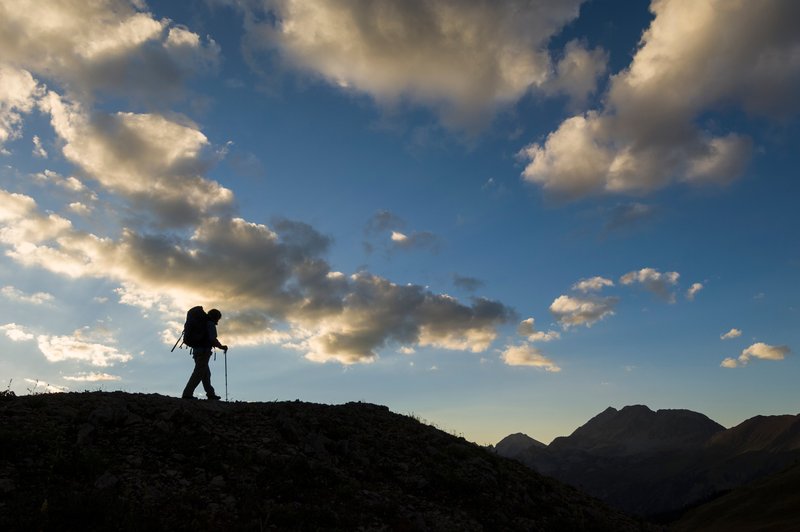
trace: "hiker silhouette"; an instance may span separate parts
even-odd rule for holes
[[[209,363],[213,348],[220,348],[227,354],[228,346],[221,344],[217,337],[217,325],[222,316],[220,310],[212,309],[207,313],[202,313],[199,319],[199,328],[205,327],[199,341],[190,349],[194,360],[194,369],[182,394],[183,399],[194,399],[194,391],[199,383],[202,383],[208,399],[216,401],[220,399],[211,384],[211,375]],[[189,322],[187,319],[187,329]]]

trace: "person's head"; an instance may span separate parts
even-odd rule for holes
[[[217,309],[212,309],[208,311],[208,315],[209,319],[215,323],[215,324],[218,323],[222,316],[221,312]]]

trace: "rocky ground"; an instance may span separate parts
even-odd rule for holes
[[[74,529],[89,530],[273,530],[652,530],[650,526],[611,509],[592,498],[468,442],[380,406],[358,403],[333,406],[295,402],[255,403],[214,403],[140,394],[93,392],[14,397],[11,393],[0,394],[0,530]]]

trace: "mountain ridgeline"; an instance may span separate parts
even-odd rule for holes
[[[780,472],[800,460],[800,416],[758,416],[728,430],[704,415],[686,410],[653,410],[638,404],[620,409],[608,408],[566,437],[558,437],[546,446],[520,433],[503,438],[494,448],[498,454],[518,460],[535,470],[577,487],[626,512],[665,521],[680,515],[682,510],[749,483]]]
[[[334,406],[299,402],[229,403],[184,400],[155,395],[95,392],[23,396],[0,394],[0,530],[424,530],[629,531],[654,530],[651,525],[630,517],[577,490],[479,446],[381,406],[357,402]]]

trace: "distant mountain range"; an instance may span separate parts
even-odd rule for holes
[[[620,409],[608,408],[577,429],[569,436],[556,438],[550,445],[544,445],[522,434],[511,435],[498,442],[494,449],[500,455],[516,459],[537,471],[577,487],[626,512],[666,521],[680,514],[682,509],[780,471],[800,460],[800,416],[757,416],[729,430],[702,414],[686,410],[652,410],[645,406],[635,405]]]

